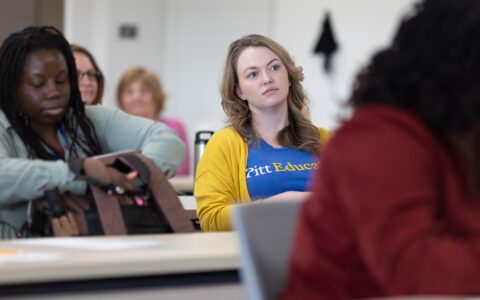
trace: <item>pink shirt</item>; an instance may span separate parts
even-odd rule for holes
[[[187,150],[186,158],[184,162],[178,170],[176,174],[176,176],[186,176],[190,175],[190,168],[189,149],[189,145],[187,141],[186,133],[185,129],[183,125],[179,120],[173,119],[160,118],[160,121],[167,125],[167,126],[175,131],[178,135],[181,140],[185,143]]]

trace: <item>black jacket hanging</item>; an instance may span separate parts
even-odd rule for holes
[[[322,30],[319,38],[314,49],[315,54],[325,55],[324,64],[324,70],[330,73],[333,54],[336,52],[339,47],[334,35],[330,19],[330,14],[331,13],[327,12],[322,23]]]

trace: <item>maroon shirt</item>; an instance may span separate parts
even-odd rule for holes
[[[297,228],[288,281],[282,299],[337,299],[392,296],[397,295],[451,295],[480,294],[480,197],[468,183],[466,160],[456,152],[451,144],[441,142],[414,116],[398,109],[375,105],[359,111],[338,130],[325,148],[315,181],[312,195],[303,205]]]

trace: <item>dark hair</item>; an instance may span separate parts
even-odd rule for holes
[[[443,135],[459,135],[469,132],[480,118],[480,0],[427,0],[416,5],[414,11],[402,21],[390,47],[376,54],[368,66],[358,75],[350,102],[355,108],[371,103],[382,103],[414,111],[434,132]]]
[[[103,96],[105,82],[103,74],[92,54],[85,48],[79,45],[74,44],[70,44],[72,52],[75,52],[80,53],[84,55],[88,58],[95,69],[96,73],[96,78],[98,85],[97,93],[95,97],[95,98],[91,104],[93,105],[100,104]]]
[[[78,84],[75,62],[69,44],[60,31],[53,27],[28,27],[20,31],[12,34],[5,39],[0,49],[0,106],[9,121],[26,146],[30,157],[48,160],[56,160],[54,156],[46,150],[37,134],[25,123],[20,115],[18,95],[18,88],[20,80],[28,54],[41,49],[56,49],[63,55],[67,64],[70,89],[70,97],[67,110],[62,120],[65,132],[72,140],[69,151],[70,155],[75,147],[79,147],[89,156],[101,154],[102,150],[95,133],[95,129],[85,113],[85,107],[81,100]],[[84,135],[83,139],[79,135],[80,130]]]

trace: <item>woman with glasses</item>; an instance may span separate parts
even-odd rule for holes
[[[81,95],[82,102],[88,105],[93,105],[100,104],[103,95],[104,85],[104,77],[93,56],[88,50],[81,46],[72,44],[71,47],[75,60],[78,76],[78,83]]]
[[[96,163],[94,156],[129,150],[136,150],[152,160],[168,177],[172,177],[183,162],[185,155],[185,145],[172,130],[162,123],[129,115],[119,110],[99,105],[84,105],[81,99],[74,57],[69,44],[61,32],[53,27],[28,27],[7,37],[0,48],[0,239],[20,237],[26,220],[29,201],[43,197],[45,192],[55,189],[77,195],[84,195],[87,191],[86,182],[69,163],[76,162],[76,167],[82,167],[84,174],[100,181],[96,172],[90,167]],[[106,168],[112,183],[126,191],[134,189],[135,172],[124,174],[113,168]]]

